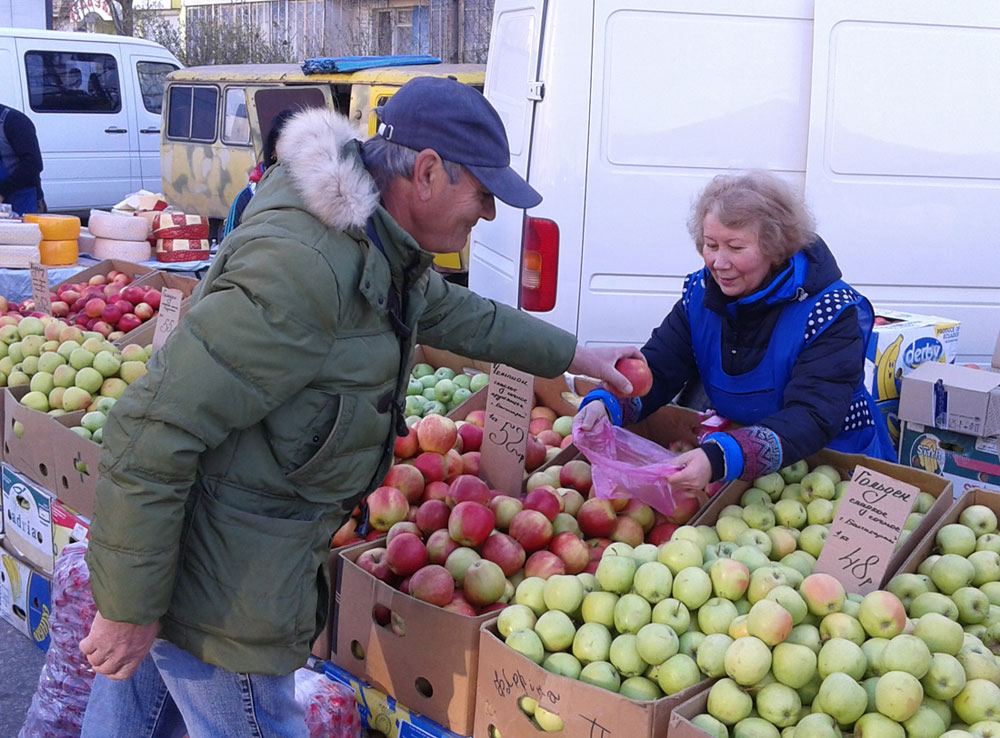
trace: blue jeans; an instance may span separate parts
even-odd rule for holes
[[[280,677],[252,674],[239,674],[205,663],[166,640],[157,639],[137,671],[127,680],[112,680],[102,675],[96,675],[84,720],[81,738],[182,738],[186,734],[191,738],[307,738],[303,709],[295,701],[294,674]]]

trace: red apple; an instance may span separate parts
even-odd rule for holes
[[[80,292],[72,288],[67,288],[66,290],[59,293],[60,299],[71,305],[81,297]]]
[[[386,535],[386,546],[388,546],[395,537],[405,532],[414,534],[423,540],[423,533],[416,523],[408,520],[403,520],[392,525]]]
[[[442,528],[432,532],[427,538],[426,547],[428,551],[428,559],[431,564],[435,564],[444,565],[449,555],[455,550],[461,546],[451,538],[447,528]]]
[[[443,501],[431,499],[424,502],[418,508],[416,523],[425,534],[429,534],[434,531],[447,527],[450,511],[450,507]]]
[[[431,564],[418,570],[410,577],[409,588],[410,594],[417,599],[442,607],[450,603],[454,592],[454,581],[451,575],[443,566]]]
[[[615,367],[632,385],[632,392],[625,397],[641,397],[649,393],[652,387],[653,378],[645,358],[624,358],[618,360]]]
[[[427,482],[439,482],[444,480],[446,473],[446,461],[444,455],[435,452],[425,451],[417,456],[414,462],[414,466],[420,471]]]
[[[452,612],[469,617],[474,617],[478,615],[475,609],[463,599],[457,600],[453,598],[452,602],[444,606],[443,609]]]
[[[386,555],[388,550],[383,547],[375,547],[364,552],[358,557],[357,562],[358,566],[369,573],[373,576],[382,581],[389,581],[392,577],[392,572],[389,566]]]
[[[481,453],[478,451],[472,451],[461,454],[463,465],[462,473],[477,476],[479,475],[481,460]]]
[[[109,336],[113,328],[110,324],[102,320],[98,319],[91,325],[91,330],[101,333],[106,338]]]
[[[559,445],[560,449],[564,449],[573,443],[573,438],[572,434],[570,434],[564,437]]]
[[[525,563],[524,570],[525,577],[539,577],[543,579],[547,579],[554,575],[561,575],[566,574],[565,566],[561,558],[549,551],[545,550],[538,550],[531,554]]]
[[[525,454],[525,467],[528,472],[535,470],[545,462],[545,446],[536,440],[533,436],[529,435],[527,440]]]
[[[610,537],[613,542],[619,541],[627,543],[633,547],[643,544],[644,532],[641,525],[633,518],[622,515],[617,518],[615,525]]]
[[[525,496],[524,501],[524,508],[530,510],[536,510],[542,513],[550,521],[554,520],[562,509],[559,497],[551,486],[544,485],[534,489]]]
[[[448,523],[449,533],[455,541],[465,546],[475,547],[483,543],[494,529],[495,519],[491,510],[483,504],[471,501],[465,501],[457,504],[451,512]]]
[[[654,511],[650,506],[637,499],[630,499],[622,513],[635,520],[640,524],[644,533],[648,532],[653,528],[654,522]]]
[[[420,421],[416,429],[420,447],[426,452],[435,452],[443,455],[454,447],[458,434],[458,430],[453,420],[441,415],[429,415]]]
[[[599,562],[605,550],[612,542],[610,539],[602,537],[587,539],[585,542],[588,547],[591,562]]]
[[[650,543],[658,546],[670,540],[674,532],[679,527],[675,524],[666,522],[654,527],[648,534],[647,541]]]
[[[444,480],[450,484],[455,478],[463,473],[464,467],[464,462],[460,453],[455,449],[451,449],[444,455],[445,465],[445,475]]]
[[[563,437],[553,430],[544,430],[537,434],[536,438],[544,447],[559,447],[563,441]]]
[[[521,569],[525,562],[526,554],[521,544],[506,534],[497,532],[489,536],[483,546],[481,552],[482,557],[499,565],[505,576],[509,577]]]
[[[567,574],[576,574],[582,572],[590,561],[590,549],[586,543],[572,532],[567,531],[554,536],[548,547],[549,551],[557,556],[562,560]]]
[[[116,304],[122,309],[123,313],[132,313],[134,309],[134,305],[130,302],[118,295],[119,300],[116,300]]]
[[[153,308],[146,303],[142,302],[136,304],[133,312],[140,320],[145,321],[150,319],[155,314]]]
[[[468,413],[469,414],[465,417],[465,421],[472,424],[483,428],[485,424],[485,410],[476,410]]]
[[[489,503],[489,507],[494,513],[496,521],[496,527],[501,530],[507,530],[509,527],[515,515],[523,510],[523,502],[519,499],[504,495],[497,495],[492,498]]]
[[[462,439],[463,447],[463,452],[468,452],[479,451],[481,446],[483,435],[483,428],[472,423],[467,422],[458,428],[458,436]]]
[[[408,514],[409,506],[405,496],[397,488],[386,486],[380,486],[368,496],[367,501],[369,512],[369,520],[372,526],[379,531],[388,531],[395,523],[405,520]]]
[[[85,312],[88,317],[94,318],[98,318],[101,316],[106,304],[103,299],[95,297],[87,301],[85,305]]]
[[[101,274],[91,276],[87,284],[92,285],[102,285],[106,283],[107,279],[105,275]]]
[[[68,315],[69,311],[69,306],[64,300],[56,300],[51,303],[50,307],[52,315],[58,317],[63,317]]]
[[[127,333],[138,327],[142,322],[137,316],[131,313],[124,313],[118,321],[117,326],[119,329]]]
[[[143,301],[155,310],[159,308],[161,301],[161,294],[156,288],[151,288],[144,293]]]
[[[410,504],[408,510],[406,521],[415,524],[417,516],[418,510],[418,506],[414,504]]]
[[[447,498],[449,488],[448,484],[442,481],[435,481],[427,484],[423,491],[422,501],[433,500],[437,500],[445,502]]]
[[[415,466],[408,464],[394,464],[388,471],[382,485],[394,487],[402,492],[410,504],[416,503],[420,500],[424,490],[425,482],[423,475]]]
[[[588,462],[578,459],[574,459],[564,464],[559,473],[559,485],[563,487],[569,487],[575,489],[582,494],[587,494],[591,488],[592,484],[592,473],[591,466]]]
[[[578,512],[577,519],[582,532],[588,537],[609,537],[615,527],[617,516],[611,501],[606,499],[594,498],[585,501]]]
[[[489,488],[484,481],[471,475],[460,474],[450,483],[447,503],[452,506],[465,501],[473,501],[484,505],[488,504],[490,497]]]
[[[547,546],[553,535],[552,523],[544,514],[536,510],[524,509],[516,514],[511,521],[509,527],[509,535],[520,543],[526,551],[531,552],[541,549]]]
[[[533,435],[537,435],[543,431],[552,429],[553,425],[553,421],[546,417],[536,417],[529,421],[529,432]]]
[[[123,298],[134,305],[143,302],[145,291],[140,287],[136,285],[128,285],[122,289],[121,294]]]
[[[684,495],[678,499],[674,499],[675,508],[673,514],[669,517],[669,521],[678,525],[682,525],[688,522],[697,512],[699,508],[699,501],[692,495]]]
[[[114,303],[108,303],[101,312],[101,318],[109,324],[116,325],[123,313],[120,307]]]
[[[387,545],[387,552],[386,556],[391,570],[399,576],[409,576],[428,563],[428,551],[419,536],[413,533],[403,532],[393,538]]]
[[[416,455],[419,451],[419,445],[415,431],[408,429],[406,435],[397,436],[394,448],[394,453],[397,458],[404,459],[408,459]]]

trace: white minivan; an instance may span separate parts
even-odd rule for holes
[[[478,225],[472,232],[470,286],[481,294],[527,310],[570,331],[586,344],[644,343],[680,295],[684,275],[703,266],[685,228],[695,194],[717,173],[758,167],[773,171],[801,187],[847,280],[880,307],[961,319],[960,361],[989,362],[1000,326],[1000,3],[983,0],[496,0],[485,90],[507,126],[513,166],[545,197],[541,205],[527,213],[500,206],[495,221]]]
[[[49,211],[85,211],[91,208],[107,208],[140,188],[160,192],[160,140],[162,95],[166,75],[181,66],[177,59],[159,44],[132,37],[0,27],[0,102],[27,113],[35,125],[43,160],[42,186]]]

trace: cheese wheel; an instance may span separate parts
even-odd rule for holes
[[[92,254],[95,241],[95,237],[90,233],[88,228],[82,226],[80,234],[77,240],[78,242],[78,250],[82,253]]]
[[[80,233],[81,223],[79,217],[49,214],[29,214],[22,217],[25,223],[37,223],[41,231],[43,241],[54,241],[73,240],[77,239]]]
[[[135,217],[140,217],[147,221],[148,227],[147,237],[152,237],[154,220],[159,215],[159,211],[136,211]]]
[[[31,263],[38,263],[40,260],[39,250],[37,245],[20,245],[0,244],[0,267],[11,268],[28,268]]]
[[[37,246],[42,239],[42,235],[38,224],[34,223],[8,222],[0,221],[0,244],[7,245],[27,245],[35,247],[37,251]]]
[[[205,260],[210,258],[210,245],[208,239],[157,239],[156,244],[156,258],[162,262],[171,262]]]
[[[145,219],[131,216],[117,215],[100,211],[92,211],[88,224],[89,230],[95,237],[120,241],[140,241],[147,237],[149,226]]]
[[[125,240],[96,237],[93,247],[93,255],[100,260],[111,259],[116,259],[134,262],[141,262],[150,260],[150,247],[147,240]]]
[[[153,219],[152,232],[156,239],[207,239],[209,235],[209,226],[208,219],[202,216],[179,213],[160,213]]]
[[[73,264],[77,262],[78,258],[78,243],[76,239],[67,239],[63,240],[44,240],[40,243],[39,248],[41,263],[48,266],[55,266]]]

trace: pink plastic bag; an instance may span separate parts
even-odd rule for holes
[[[606,499],[621,498],[632,498],[640,500],[667,516],[672,516],[678,501],[665,479],[682,468],[673,463],[675,455],[652,441],[613,425],[605,418],[601,418],[590,431],[584,431],[580,426],[581,415],[577,414],[573,424],[574,445],[587,457],[592,467],[593,488],[597,497]]]

